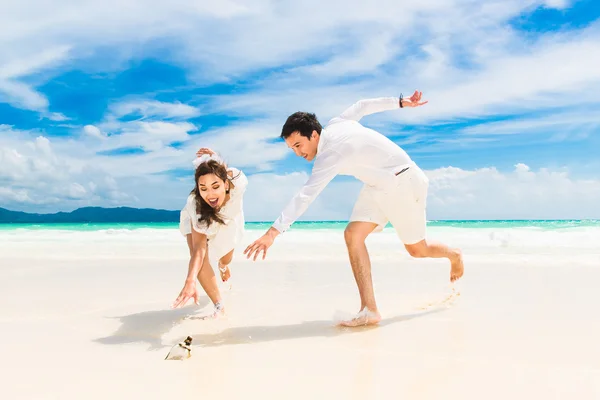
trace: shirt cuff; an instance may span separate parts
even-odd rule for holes
[[[287,226],[281,222],[277,221],[275,221],[272,225],[272,227],[278,231],[279,231],[280,234],[283,234],[288,228],[289,230],[289,225]]]

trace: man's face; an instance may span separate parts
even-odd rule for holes
[[[291,148],[297,156],[304,158],[308,161],[312,161],[315,157],[317,153],[317,149],[320,137],[316,131],[313,130],[310,141],[308,138],[301,135],[297,132],[292,133],[285,141],[289,148]]]

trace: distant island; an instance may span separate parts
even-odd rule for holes
[[[179,222],[180,211],[163,210],[155,209],[140,209],[128,207],[105,208],[101,207],[83,207],[70,212],[63,212],[44,214],[20,212],[0,208],[0,223],[133,223],[138,222],[142,223],[159,222]]]

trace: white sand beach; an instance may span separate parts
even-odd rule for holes
[[[228,317],[216,320],[183,319],[207,311],[208,299],[203,295],[201,307],[190,305],[178,311],[168,308],[181,289],[186,274],[188,251],[184,240],[176,230],[154,229],[93,231],[10,230],[0,232],[0,348],[2,372],[2,399],[310,399],[333,398],[356,399],[600,399],[600,231],[597,227],[548,232],[529,228],[507,230],[432,228],[430,236],[464,249],[466,273],[454,288],[459,295],[440,305],[452,292],[449,282],[449,267],[445,260],[414,260],[406,254],[390,229],[369,239],[376,294],[383,320],[379,327],[354,329],[334,327],[335,315],[358,311],[359,299],[345,251],[342,231],[291,231],[278,239],[266,260],[254,263],[244,259],[238,248],[232,266],[232,286],[223,285]],[[184,361],[164,361],[171,346],[189,335],[193,337],[191,358]],[[247,231],[245,243],[256,239],[263,231]]]

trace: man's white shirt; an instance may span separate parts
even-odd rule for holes
[[[367,115],[399,108],[399,97],[384,97],[373,99],[365,99],[354,104],[337,117],[331,119],[322,130],[311,175],[303,187],[287,205],[272,226],[280,232],[284,232],[299,218],[333,178],[337,175],[346,175],[353,176],[367,185],[382,189],[389,185],[395,173],[408,166],[415,164],[405,151],[387,137],[371,129],[364,127],[358,122],[363,117]]]

